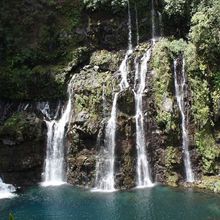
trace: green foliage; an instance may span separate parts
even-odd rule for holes
[[[219,27],[220,19],[219,15],[220,13],[220,2],[217,0],[212,0],[207,4],[201,3],[199,8],[197,12],[193,15],[192,20],[192,25],[190,33],[190,37],[192,41],[195,45],[199,55],[203,58],[204,62],[209,65],[212,69],[218,65],[218,69],[219,68],[220,46],[220,25]]]
[[[9,220],[15,220],[14,216],[11,212],[9,215]]]
[[[168,146],[165,151],[165,165],[168,171],[171,171],[172,170],[174,165],[182,163],[181,162],[181,154],[179,150],[180,149],[175,148],[171,146]]]
[[[0,68],[0,83],[1,91],[0,97],[13,100],[40,100],[60,98],[65,96],[66,89],[64,84],[56,81],[55,76],[57,72],[54,72],[52,67],[48,66],[36,66],[31,69],[26,66],[21,66],[14,68],[7,69],[9,68]]]
[[[182,39],[178,39],[180,40],[173,40],[169,42],[169,49],[171,52],[171,56],[174,60],[179,54],[183,53],[187,45],[187,42]]]
[[[114,10],[119,10],[119,8],[127,6],[127,0],[83,0],[84,5],[85,3],[86,8],[92,10],[96,10],[102,8],[106,8],[106,7],[110,9],[112,8]]]
[[[23,133],[28,133],[28,129],[29,130],[27,125],[26,120],[23,114],[19,113],[18,113],[16,114],[15,114],[6,121],[3,126],[0,127],[0,135],[1,137],[5,137],[9,136],[14,139],[20,141],[24,140],[23,139]]]
[[[214,83],[214,89],[212,93],[212,97],[214,104],[214,114],[217,115],[219,114],[219,109],[220,111],[219,107],[220,93],[220,72],[215,72],[214,75],[213,79],[214,78],[213,82],[214,80],[213,85]]]
[[[169,130],[171,126],[172,121],[171,118],[171,112],[165,108],[164,107],[167,98],[171,97],[172,91],[171,82],[172,74],[170,66],[171,68],[171,60],[169,52],[169,41],[165,39],[157,43],[155,47],[153,52],[152,67],[154,70],[156,75],[155,75],[153,83],[154,83],[154,87],[155,100],[157,108],[158,115],[157,116],[157,120],[159,124],[163,127],[165,127],[165,130]]]
[[[220,150],[218,146],[217,146],[213,137],[211,134],[209,134],[207,130],[202,130],[196,134],[196,146],[198,150],[201,155],[202,159],[203,171],[204,174],[217,174],[218,169],[216,161],[219,159],[220,155]]]
[[[174,40],[162,39],[156,44],[153,52],[152,67],[155,71],[154,84],[154,90],[155,98],[157,109],[157,120],[160,126],[167,132],[171,129],[176,129],[176,124],[175,120],[172,115],[173,97],[173,81],[172,74],[173,59],[177,57],[181,52],[182,54],[187,44],[183,39],[178,40]]]
[[[202,80],[201,82],[201,78],[196,77],[192,78],[189,78],[193,101],[192,104],[192,113],[195,121],[194,122],[199,130],[200,129],[204,128],[206,125],[210,124],[210,111],[209,107],[210,103],[209,94],[208,84],[206,80]]]
[[[34,140],[39,140],[39,138],[42,138],[41,129],[41,124],[40,120],[37,120],[35,114],[29,114],[25,112],[17,112],[19,113],[15,113],[10,117],[6,120],[2,126],[0,126],[0,137],[1,139],[8,138],[16,143],[19,143],[25,141]]]
[[[215,88],[211,88],[214,90],[212,92],[210,89],[210,81],[212,81],[212,79],[213,75],[208,72],[206,64],[204,64],[202,58],[198,55],[195,44],[189,43],[186,48],[184,54],[184,55],[186,62],[186,71],[188,75],[189,84],[192,97],[192,113],[196,127],[200,130],[208,126],[208,127],[213,124],[212,118],[211,117],[213,113],[211,108],[212,102],[211,98],[209,97],[213,95],[213,99],[215,93],[216,103],[217,106],[217,102],[218,94],[219,94]]]
[[[0,26],[0,60],[1,64],[0,73],[0,83],[1,91],[0,98],[17,100],[26,99],[50,99],[63,98],[65,92],[63,84],[56,82],[56,77],[57,71],[54,71],[58,66],[67,64],[69,53],[79,45],[82,40],[81,36],[79,37],[75,31],[81,24],[82,8],[83,6],[81,0],[76,0],[56,1],[52,0],[48,1],[44,0],[40,1],[34,0],[28,3],[24,0],[19,1],[13,0],[3,1],[1,5],[0,12],[1,21]],[[41,69],[39,72],[39,66]]]
[[[171,16],[171,15],[176,14],[183,15],[183,14],[185,10],[185,8],[186,0],[164,0],[165,4],[165,9],[167,13]]]

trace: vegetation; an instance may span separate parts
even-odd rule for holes
[[[34,1],[28,2],[24,0],[20,1],[12,0],[8,1],[3,1],[1,6],[0,13],[1,20],[0,29],[0,60],[1,64],[0,71],[0,87],[1,89],[0,98],[17,100],[50,99],[54,99],[64,97],[65,91],[63,84],[56,81],[56,76],[58,67],[68,64],[68,53],[80,44],[79,39],[74,31],[80,25],[81,7],[81,1]]]
[[[15,219],[13,214],[11,212],[9,215],[9,220],[14,220]]]
[[[10,0],[2,2],[0,10],[0,63],[0,99],[12,100],[14,101],[64,99],[66,94],[66,84],[73,68],[79,81],[74,86],[79,88],[85,83],[86,94],[76,93],[75,106],[76,112],[86,112],[92,123],[100,120],[98,113],[103,114],[101,107],[102,101],[103,84],[107,88],[106,95],[110,98],[114,82],[112,77],[118,62],[111,62],[121,59],[114,50],[124,48],[127,44],[124,38],[127,34],[127,0],[41,0],[25,1]],[[155,116],[160,129],[167,135],[165,154],[165,165],[169,172],[168,181],[175,183],[179,178],[177,174],[173,168],[181,163],[179,153],[177,149],[179,141],[179,117],[175,106],[173,74],[173,60],[181,54],[186,60],[187,83],[189,87],[189,105],[190,109],[189,122],[193,125],[192,134],[193,149],[202,160],[201,173],[205,175],[216,175],[220,169],[218,164],[220,156],[217,134],[220,128],[220,19],[220,0],[161,0],[155,2],[156,9],[162,14],[164,30],[164,36],[155,45],[151,62],[151,66],[155,73],[152,86],[155,98],[156,111]],[[150,38],[151,20],[151,6],[147,1],[139,0],[130,0],[133,34],[136,30],[136,22],[134,18],[137,14],[139,25],[140,43]],[[31,127],[26,120],[29,116],[17,113],[7,120],[0,128],[0,136],[3,137],[9,134],[18,141],[27,137]],[[106,41],[111,42],[115,47],[109,49],[106,45]],[[112,38],[115,29],[120,31],[116,38]],[[84,70],[80,67],[85,64],[90,64]],[[88,130],[92,130],[94,125],[88,125]],[[102,23],[102,17],[108,18]],[[120,24],[113,19],[120,19]],[[68,65],[70,72],[65,70]],[[125,29],[125,34],[120,32]],[[92,68],[98,68],[95,72]],[[123,103],[127,104],[127,100]]]

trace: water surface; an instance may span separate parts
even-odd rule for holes
[[[18,197],[5,200],[0,200],[0,220],[9,219],[7,218],[9,211],[13,212],[15,216],[15,220],[65,220],[69,219],[74,220],[159,220],[215,220],[220,219],[220,196],[213,194],[195,192],[188,190],[182,190],[159,186],[152,188],[134,190],[129,192],[118,192],[106,194],[81,190],[67,185],[57,187],[43,188],[39,187],[33,188]]]

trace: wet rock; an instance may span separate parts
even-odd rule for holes
[[[95,177],[96,157],[96,153],[93,148],[93,150],[83,149],[83,150],[69,156],[68,161],[67,161],[69,165],[68,172],[68,182],[74,185],[89,187],[93,187],[94,185]]]
[[[130,89],[128,89],[124,91],[119,94],[118,99],[118,110],[121,112],[130,116],[134,116],[135,114],[135,100],[133,91]]]

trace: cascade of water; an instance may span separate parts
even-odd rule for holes
[[[117,102],[119,93],[117,92],[114,96],[113,102],[110,119],[109,119],[105,130],[105,134],[104,149],[101,149],[99,154],[99,158],[97,159],[96,170],[96,180],[95,187],[92,191],[99,191],[110,192],[115,191],[114,169],[115,157],[115,144],[116,146],[115,139],[116,134],[117,112]],[[127,62],[128,60],[129,55],[133,52],[132,45],[132,39],[131,18],[130,5],[128,0],[128,49],[126,53],[125,57],[121,64],[119,68],[119,70],[121,77],[121,81],[119,85],[120,87],[120,92],[121,92],[130,86],[127,80],[128,70]]]
[[[159,28],[160,36],[163,36],[164,35],[163,30],[163,24],[162,15],[158,10],[157,15],[158,13],[159,23]]]
[[[114,173],[115,153],[115,139],[116,131],[117,111],[117,106],[118,94],[120,93],[116,93],[114,97],[111,114],[111,116],[107,124],[105,131],[104,149],[101,150],[99,159],[97,160],[96,173],[96,186],[94,190],[99,191],[111,192],[115,190]]]
[[[155,18],[155,11],[154,0],[151,0],[151,20],[152,24],[151,22],[152,30],[151,29],[152,33],[152,44],[154,45],[156,41],[155,36],[156,38],[156,33]]]
[[[41,102],[37,103],[37,109],[41,111],[41,112],[44,116],[45,117],[50,120],[51,120],[50,109],[49,103],[47,102]]]
[[[185,105],[184,100],[186,83],[185,68],[185,62],[183,58],[182,65],[181,75],[179,78],[177,75],[177,60],[174,60],[174,76],[175,90],[177,103],[181,114],[181,118],[182,122],[181,121],[182,135],[182,146],[184,157],[184,161],[186,177],[186,181],[189,182],[194,182],[194,175],[192,170],[190,156],[188,148],[189,144],[188,132],[187,125],[187,120],[185,112]]]
[[[71,114],[71,107],[72,89],[72,85],[73,77],[68,86],[68,94],[69,96],[67,105],[61,116],[60,120],[56,121],[57,120],[52,120],[46,121],[47,129],[48,129],[47,134],[47,148],[44,175],[43,173],[44,180],[42,184],[43,186],[47,186],[60,185],[65,183],[65,179],[66,179],[65,175],[64,166],[64,146],[65,128],[70,118]]]
[[[150,59],[151,55],[151,47],[142,58],[140,64],[136,60],[135,67],[135,78],[137,83],[136,86],[136,92],[134,92],[135,96],[135,101],[136,113],[135,117],[136,121],[136,137],[137,159],[137,187],[149,187],[153,185],[150,174],[150,171],[149,164],[145,149],[146,145],[145,135],[144,124],[143,100],[143,95],[145,88],[145,84],[146,76],[148,69],[148,63]]]
[[[119,68],[119,71],[121,75],[121,79],[120,86],[121,91],[122,91],[130,86],[127,80],[128,71],[127,68],[127,63],[129,55],[131,55],[133,51],[132,40],[132,32],[131,23],[131,19],[130,4],[128,0],[128,49],[126,53],[125,57],[121,64]]]
[[[128,1],[128,50],[131,54],[132,52],[132,30],[131,17],[131,13],[130,4],[129,0]]]
[[[0,199],[9,198],[11,198],[17,195],[15,194],[14,193],[16,190],[14,186],[10,184],[5,184],[0,177]]]
[[[138,15],[137,5],[135,3],[135,8],[136,22],[136,42],[138,46],[139,44],[140,37],[139,34],[139,28]]]

